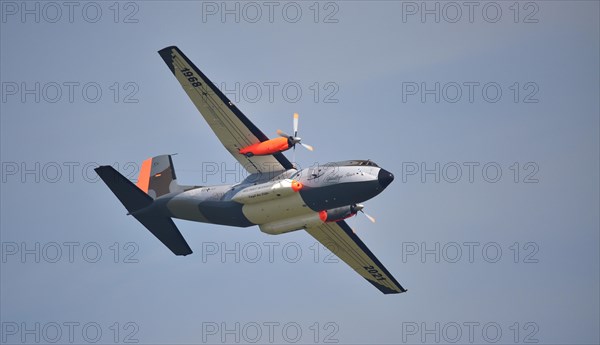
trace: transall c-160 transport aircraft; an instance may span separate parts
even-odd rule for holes
[[[381,193],[394,179],[394,175],[368,160],[355,160],[331,163],[299,170],[281,153],[299,144],[312,151],[311,145],[303,144],[298,136],[298,115],[294,114],[294,135],[288,135],[280,131],[277,138],[269,140],[177,47],[171,46],[158,51],[160,55],[223,145],[250,174],[239,184],[212,186],[187,186],[178,184],[170,155],[155,156],[143,162],[136,185],[110,166],[100,166],[95,170],[134,218],[135,218],[176,255],[187,255],[193,252],[171,218],[239,227],[258,225],[262,232],[275,235],[303,229],[326,247],[373,285],[386,294],[400,293],[406,291],[357,236],[344,220],[363,210],[361,203]]]

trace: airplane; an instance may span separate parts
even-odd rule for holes
[[[369,282],[386,295],[407,292],[343,220],[364,211],[361,203],[381,193],[394,179],[393,174],[369,160],[352,160],[329,163],[300,170],[281,153],[299,144],[312,151],[312,146],[302,143],[298,133],[298,115],[294,113],[294,136],[278,131],[279,136],[271,140],[260,130],[175,46],[169,46],[158,52],[184,90],[226,149],[250,173],[242,182],[233,185],[199,186],[180,185],[177,180],[171,155],[159,155],[143,161],[137,183],[132,182],[108,164],[94,169],[131,215],[135,218],[176,255],[190,255],[192,250],[174,223],[173,218],[206,223],[238,227],[258,226],[262,232],[275,235],[301,230],[306,231]]]

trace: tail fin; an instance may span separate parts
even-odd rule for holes
[[[111,166],[101,166],[95,169],[95,170],[100,177],[117,197],[129,212],[132,215],[141,223],[156,237],[176,255],[187,255],[193,252],[173,222],[171,218],[152,208],[154,202],[153,198],[135,185]],[[175,182],[173,171],[171,181]],[[148,168],[148,173],[153,169]],[[159,180],[163,183],[165,179]],[[154,160],[150,158],[150,163]],[[150,186],[147,182],[145,186]]]
[[[175,172],[172,161],[171,155],[161,155],[145,160],[142,164],[137,184],[138,188],[143,191],[151,197],[155,199],[166,194],[183,191],[183,188],[177,184]]]

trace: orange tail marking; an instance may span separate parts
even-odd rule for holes
[[[152,163],[152,158],[146,159],[148,160],[143,161],[138,178],[137,184],[136,184],[140,189],[146,193],[148,193],[150,179],[150,175]]]

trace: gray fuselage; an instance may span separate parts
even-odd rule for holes
[[[300,219],[301,224],[295,227],[302,228],[307,219],[321,212],[366,201],[381,193],[393,180],[393,175],[370,161],[354,160],[327,164],[299,170],[292,169],[269,176],[265,174],[254,174],[249,176],[240,183],[232,185],[224,185],[187,188],[182,192],[165,195],[157,199],[157,204],[163,206],[170,217],[193,221],[232,226],[243,227],[254,225],[261,225],[261,230],[271,233],[280,233],[289,231],[265,231],[262,225],[284,223],[290,219]],[[301,184],[301,189],[292,191],[290,185],[291,181]]]

